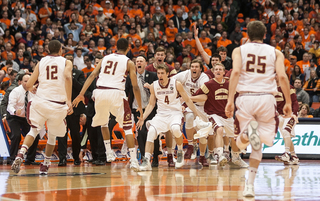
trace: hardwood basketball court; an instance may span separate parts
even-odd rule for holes
[[[31,200],[40,201],[79,201],[88,200],[92,201],[139,200],[157,201],[174,200],[210,200],[214,201],[263,200],[320,200],[320,162],[315,160],[301,160],[300,165],[285,166],[281,163],[274,160],[264,160],[259,168],[255,182],[256,198],[243,198],[242,193],[247,172],[247,169],[240,169],[230,163],[225,167],[212,166],[198,170],[199,166],[189,159],[183,169],[167,168],[167,162],[162,160],[159,165],[159,167],[147,172],[134,172],[130,170],[128,162],[116,162],[102,166],[95,166],[84,162],[81,166],[75,166],[69,162],[67,167],[58,167],[57,163],[53,163],[49,170],[48,176],[39,176],[39,166],[23,166],[19,174],[15,174],[10,170],[10,166],[0,166],[0,178],[1,182],[0,187],[0,200],[5,201],[23,200],[27,201]]]

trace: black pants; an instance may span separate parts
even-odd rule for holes
[[[92,117],[88,117],[87,115],[86,129],[87,128],[88,137],[90,141],[91,150],[92,154],[93,160],[97,160],[106,161],[105,147],[103,141],[103,139],[100,126],[96,127],[92,127],[91,125],[92,123]]]
[[[27,121],[26,118],[19,117],[14,115],[15,116],[9,116],[7,120],[11,130],[11,133],[9,137],[11,141],[10,152],[10,159],[12,162],[15,158],[18,152],[21,139],[21,133],[24,137],[30,130],[30,126]],[[36,152],[39,139],[39,135],[37,135],[32,146],[29,149],[27,153],[27,157],[26,159],[31,162],[35,161]]]
[[[146,155],[145,154],[145,147],[147,139],[147,135],[148,131],[146,127],[146,123],[147,121],[152,119],[155,115],[155,110],[153,110],[148,117],[144,122],[143,126],[142,126],[141,130],[138,130],[138,135],[137,139],[141,155],[142,156]],[[158,156],[159,154],[159,135],[156,140],[154,142],[154,156]],[[133,113],[135,122],[138,122],[138,118],[136,117],[140,116],[140,113],[134,109],[133,108],[132,113]],[[144,110],[143,111],[144,113]]]
[[[79,122],[80,118],[80,115],[71,114],[66,117],[67,125],[67,131],[68,133],[68,129],[70,129],[70,133],[72,140],[72,150],[74,161],[79,160],[80,146],[80,126]],[[60,162],[62,159],[66,159],[67,151],[67,140],[68,136],[66,132],[65,137],[58,137],[58,148]]]

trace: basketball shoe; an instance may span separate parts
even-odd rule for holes
[[[251,121],[248,127],[248,135],[249,141],[252,147],[252,149],[256,150],[257,151],[261,149],[261,141],[259,136],[257,132],[258,124],[258,122],[256,121]]]
[[[243,192],[243,196],[246,197],[254,197],[255,195],[254,190],[254,186],[251,184],[249,184],[245,183],[244,191]]]
[[[23,154],[19,153],[18,153],[17,157],[15,159],[12,164],[11,168],[15,173],[19,173],[21,164],[22,164],[23,160]]]
[[[176,170],[177,168],[181,168],[184,164],[184,154],[182,150],[178,150],[177,155],[177,163],[176,161],[175,165]]]

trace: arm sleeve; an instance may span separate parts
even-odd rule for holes
[[[296,93],[291,93],[292,108],[292,110],[293,114],[297,116],[298,114],[299,109],[299,105],[297,99]],[[290,92],[292,90],[291,88]]]
[[[208,94],[209,92],[209,90],[205,84],[204,84],[196,91],[197,92],[192,95],[194,96],[204,94]]]

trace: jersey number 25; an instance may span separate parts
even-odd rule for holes
[[[249,54],[247,55],[248,59],[246,65],[246,72],[255,72],[260,74],[264,74],[266,70],[266,66],[265,59],[266,61],[266,56],[257,56],[253,54]],[[251,61],[250,59],[251,57]]]

